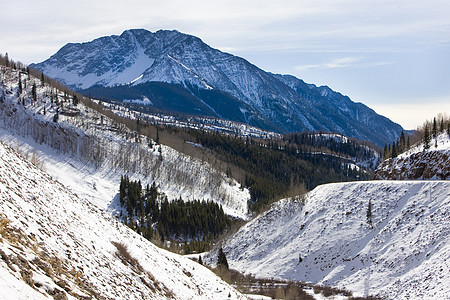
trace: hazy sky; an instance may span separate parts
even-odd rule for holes
[[[348,96],[354,101],[363,103],[408,129],[412,129],[441,112],[450,114],[450,0],[444,0],[296,0],[207,1],[195,0],[125,0],[95,1],[14,0],[3,3],[0,21],[0,53],[8,52],[10,58],[27,63],[44,61],[68,42],[85,42],[104,35],[121,34],[125,29],[142,28],[152,31],[163,29],[174,29],[197,36],[212,47],[240,56],[263,69],[274,73],[291,74],[316,85],[326,85]]]

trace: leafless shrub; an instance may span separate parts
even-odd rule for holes
[[[132,257],[128,250],[128,247],[124,244],[120,242],[116,242],[112,241],[111,243],[117,248],[117,250],[116,254],[122,261],[125,265],[130,265],[135,268],[135,269],[139,274],[143,272],[143,269],[139,262],[136,258]]]

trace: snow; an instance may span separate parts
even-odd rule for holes
[[[44,169],[79,195],[86,198],[99,207],[113,213],[119,213],[118,202],[116,198],[121,176],[127,172],[131,180],[141,180],[144,186],[155,181],[159,186],[159,190],[167,195],[170,200],[177,199],[181,196],[186,201],[193,199],[204,200],[211,200],[223,206],[224,212],[231,216],[245,220],[249,218],[247,202],[250,198],[249,189],[241,189],[239,184],[215,169],[205,161],[190,157],[164,145],[157,145],[149,139],[135,134],[106,117],[101,118],[99,114],[79,104],[81,115],[76,118],[60,115],[57,123],[50,133],[44,130],[53,124],[52,119],[56,111],[55,105],[50,103],[47,88],[38,87],[39,103],[30,104],[28,99],[25,106],[17,104],[17,88],[18,76],[16,72],[10,72],[5,79],[8,89],[0,85],[0,93],[5,95],[4,109],[0,110],[0,139],[15,147],[21,148],[24,153],[36,153],[43,165]],[[74,153],[68,153],[63,145],[68,133],[72,142],[86,137],[94,137],[104,149],[105,160],[99,165],[80,158],[81,140],[75,147]],[[128,164],[126,169],[117,167],[117,162],[126,155],[128,160],[141,163]],[[28,125],[42,130],[34,140],[28,136],[37,133],[27,128]],[[51,138],[61,148],[56,150],[46,145]],[[61,141],[55,139],[55,135],[63,137]],[[43,107],[46,107],[47,114],[43,115]],[[31,120],[36,120],[37,123],[27,124]],[[28,83],[28,90],[32,88]],[[25,98],[29,91],[25,91]],[[14,92],[8,95],[9,90]]]
[[[125,58],[126,59],[127,67],[122,70],[115,70],[112,68],[107,71],[100,74],[98,73],[90,73],[82,76],[80,70],[73,66],[79,64],[79,62],[66,66],[63,69],[50,64],[46,65],[43,72],[48,76],[61,79],[68,84],[74,84],[80,89],[85,89],[95,85],[112,86],[126,84],[137,84],[142,80],[144,72],[153,65],[155,59],[148,56],[141,44],[137,42],[134,37],[135,51]]]
[[[234,235],[224,242],[222,246],[231,268],[263,278],[277,278],[310,282],[335,286],[351,290],[357,295],[374,294],[392,299],[407,298],[445,299],[450,293],[450,222],[448,216],[450,209],[450,181],[373,181],[369,182],[335,183],[320,186],[308,193],[304,199],[296,200],[284,199],[272,205],[269,210],[245,225]],[[212,252],[202,261],[214,264],[213,257],[217,254]],[[372,206],[371,225],[367,217],[369,200]]]
[[[10,299],[50,299],[44,295],[33,289],[23,281],[12,274],[8,271],[7,267],[3,261],[0,261],[0,298],[5,299],[9,298]]]
[[[145,96],[141,99],[124,99],[123,102],[128,103],[138,104],[143,105],[153,105],[152,101],[146,97]]]
[[[24,232],[23,239],[31,239],[36,242],[27,242],[13,241],[6,237],[0,240],[0,248],[10,259],[13,268],[9,268],[3,259],[0,265],[0,294],[13,300],[25,297],[36,299],[45,298],[46,293],[58,292],[65,293],[55,282],[64,279],[71,291],[79,295],[94,292],[106,298],[156,299],[173,297],[177,299],[227,299],[229,294],[234,299],[244,299],[244,297],[204,267],[188,259],[158,248],[85,199],[79,197],[51,177],[17,155],[15,151],[0,142],[0,200],[2,216],[13,222],[8,226]],[[55,269],[53,276],[49,276],[34,257],[46,257],[43,253],[60,261],[65,271],[60,274]],[[141,267],[124,262],[117,253],[114,241],[127,246],[129,254]],[[18,269],[30,271],[33,288],[22,281]],[[85,284],[80,286],[71,274],[76,274]],[[18,263],[17,257],[21,257],[26,267]]]
[[[380,164],[375,172],[375,179],[399,179],[403,180],[408,179],[430,179],[435,180],[450,179],[450,136],[446,133],[442,133],[432,140],[428,149],[424,149],[423,143],[419,143],[407,151],[394,158],[387,159]]]

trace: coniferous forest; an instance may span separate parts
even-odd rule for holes
[[[185,253],[201,251],[205,251],[212,242],[231,225],[232,219],[225,214],[221,206],[211,201],[184,201],[180,198],[175,200],[169,201],[166,195],[159,192],[155,181],[151,186],[147,184],[144,190],[140,181],[130,181],[127,175],[121,176],[120,191],[120,202],[127,212],[124,218],[130,227],[140,233],[146,238],[151,240],[157,237],[162,241],[167,240],[183,241],[186,242],[184,249]]]

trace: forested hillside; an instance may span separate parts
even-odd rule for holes
[[[195,200],[185,201],[181,198],[169,201],[167,196],[163,193],[159,192],[155,182],[150,186],[148,183],[144,189],[140,181],[131,181],[126,175],[121,177],[120,188],[120,203],[125,209],[126,215],[122,217],[126,224],[149,240],[154,241],[158,244],[166,239],[177,242],[184,242],[184,246],[183,250],[186,255],[192,252],[205,252],[216,240],[218,236],[231,226],[232,220],[229,216],[225,215],[223,208],[219,205],[211,201],[204,201]]]
[[[248,190],[241,189],[233,179],[227,177],[213,166],[202,160],[179,152],[157,142],[148,135],[144,135],[145,131],[140,132],[138,121],[122,117],[106,109],[99,103],[75,93],[54,81],[18,63],[2,59],[0,97],[0,119],[2,128],[8,129],[4,137],[13,140],[19,138],[31,138],[34,144],[31,148],[40,149],[42,155],[49,155],[58,161],[58,156],[63,155],[75,165],[79,165],[78,170],[90,170],[86,176],[95,173],[108,173],[108,179],[103,177],[99,180],[116,180],[117,189],[105,191],[109,198],[100,200],[109,204],[117,193],[121,175],[126,173],[137,178],[146,178],[150,181],[158,180],[160,190],[169,192],[172,198],[182,196],[186,199],[208,199],[222,204],[226,213],[233,216],[245,219],[247,215]],[[90,192],[95,198],[95,187]],[[66,176],[62,176],[63,180],[71,180]],[[51,151],[44,147],[51,147]],[[78,189],[77,185],[72,187]]]
[[[78,196],[65,186],[35,166],[11,148],[0,142],[0,239],[0,299],[202,299],[247,299],[207,269],[191,260],[158,248],[119,222],[115,218],[86,199]]]
[[[418,142],[410,146],[404,147],[404,142],[398,141],[393,143],[390,157],[384,160],[375,171],[374,176],[375,179],[408,180],[422,180],[426,179],[443,180],[448,180],[450,177],[450,124],[449,119],[442,116],[439,118],[434,118],[432,122],[427,122],[419,129],[414,137]]]

